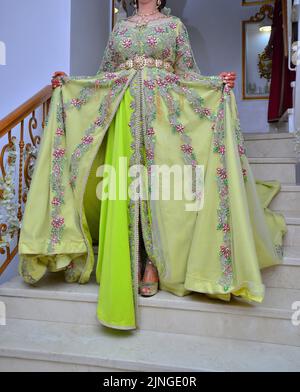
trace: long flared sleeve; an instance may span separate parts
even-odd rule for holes
[[[202,75],[196,61],[191,45],[189,34],[185,25],[181,21],[178,26],[178,29],[176,41],[176,53],[175,72],[180,76],[187,78],[189,78],[193,76],[197,76]]]
[[[190,39],[188,31],[186,27],[181,20],[178,26],[176,41],[176,59],[174,68],[175,72],[182,80],[187,81],[200,81],[206,83],[215,89],[223,89],[224,85],[224,81],[222,79],[219,75],[206,76],[202,75],[195,58]]]
[[[119,54],[115,51],[114,46],[114,36],[117,31],[119,23],[118,21],[110,35],[108,42],[105,49],[104,53],[97,75],[104,72],[115,72],[120,64]]]

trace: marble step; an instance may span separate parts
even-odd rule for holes
[[[270,158],[274,157],[279,158],[296,158],[297,154],[295,148],[295,138],[293,134],[285,133],[266,133],[264,134],[244,134],[245,141],[247,152],[247,156],[250,158]]]
[[[284,211],[282,212],[285,218],[287,225],[288,231],[284,239],[284,245],[290,247],[299,247],[300,245],[300,211]]]
[[[267,288],[274,288],[293,289],[300,290],[300,247],[285,247],[284,252],[284,259],[282,264],[275,267],[269,268],[262,271],[263,281]]]
[[[146,372],[155,371],[188,372],[192,371],[199,372],[297,372],[300,366],[300,351],[298,347],[254,342],[193,336],[181,334],[163,333],[148,331],[137,331],[133,332],[111,331],[98,326],[77,325],[60,323],[9,319],[7,326],[2,328],[0,336],[0,367],[3,372],[14,372],[71,371],[76,372],[133,371]]]
[[[270,205],[270,208],[274,210],[281,211],[296,211],[300,209],[300,186],[289,184],[282,184],[280,193],[276,196]]]
[[[209,336],[223,338],[242,339],[280,344],[296,345],[300,347],[300,329],[293,326],[291,320],[293,312],[292,304],[300,300],[300,290],[277,288],[268,288],[266,292],[266,297],[263,304],[248,304],[240,300],[233,300],[230,304],[210,299],[203,295],[197,294],[181,298],[165,292],[160,292],[154,297],[149,299],[139,298],[140,329],[145,330],[153,330],[157,332],[183,333],[188,335]],[[0,287],[0,300],[6,304],[7,317],[11,319],[29,320],[92,325],[99,325],[96,315],[96,309],[98,298],[98,288],[96,284],[92,283],[82,286],[76,284],[70,285],[64,283],[62,275],[52,274],[36,287],[28,287],[17,278]],[[298,277],[300,271],[298,266]]]
[[[255,178],[262,180],[276,180],[282,183],[296,184],[296,167],[297,159],[293,158],[248,158]]]

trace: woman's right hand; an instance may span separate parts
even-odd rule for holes
[[[61,78],[68,76],[65,72],[59,71],[58,71],[53,74],[51,82],[52,86],[53,90],[54,89],[61,86],[62,85]]]

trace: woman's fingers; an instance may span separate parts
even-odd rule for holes
[[[58,79],[62,77],[65,77],[66,75],[66,73],[65,72],[57,71],[59,72],[55,72],[52,76],[52,80]]]
[[[65,72],[61,71],[58,71],[53,74],[53,78],[61,76],[65,76],[66,75]]]
[[[67,74],[65,72],[61,71],[56,71],[52,76],[51,82],[52,86],[54,89],[61,86],[62,84],[61,78],[67,76]]]
[[[222,72],[220,75],[220,76],[223,80],[226,85],[231,89],[235,87],[235,83],[237,76],[235,72]]]

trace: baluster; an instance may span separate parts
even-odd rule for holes
[[[23,181],[23,158],[25,144],[24,141],[24,120],[21,121],[20,132],[20,136],[19,149],[20,153],[19,158],[19,172],[18,187],[19,185],[18,192],[18,200],[19,204],[18,211],[18,218],[20,222],[22,219],[22,201]]]
[[[44,129],[49,110],[52,94],[52,90],[51,86],[47,86],[37,94],[22,105],[6,117],[0,121],[0,138],[7,137],[9,142],[4,144],[0,153],[0,176],[4,181],[6,176],[5,155],[11,148],[16,148],[16,139],[12,134],[12,130],[19,128],[19,152],[18,179],[16,184],[17,192],[16,196],[19,204],[16,208],[17,220],[21,221],[23,216],[22,211],[22,204],[26,202],[27,192],[30,186],[31,178],[31,172],[34,161],[37,157],[37,149],[41,139],[39,135],[34,136],[34,132],[38,127],[38,122],[36,116],[36,111],[40,108],[42,115],[42,119],[41,128]],[[0,266],[0,277],[17,254],[18,248],[18,244],[12,251],[9,236],[8,244],[3,244],[0,248],[0,255],[4,256],[4,260]],[[19,240],[20,230],[12,231],[7,222],[0,222],[0,240],[2,240],[4,235],[8,235]],[[25,122],[28,118],[28,130],[30,142],[25,145]],[[7,160],[8,165],[16,165],[14,154],[9,154]],[[4,196],[0,188],[0,203]],[[25,160],[25,152],[28,153]],[[25,193],[25,186],[27,189]]]

